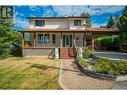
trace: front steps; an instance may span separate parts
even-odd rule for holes
[[[60,58],[63,59],[74,58],[76,54],[74,52],[73,48],[60,48]]]

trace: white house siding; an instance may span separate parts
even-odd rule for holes
[[[59,29],[57,28],[68,29],[69,27],[68,20],[64,19],[65,20],[45,20],[45,25],[41,27],[37,27],[37,25],[35,28],[34,24],[34,20],[30,20],[29,23],[29,28],[31,29],[36,28],[40,28],[44,29],[42,28],[49,29]]]
[[[45,22],[45,26],[43,28],[53,29],[56,28],[54,29],[59,28],[65,28],[65,29],[69,28],[68,21],[69,20],[46,20]]]
[[[56,19],[53,20],[47,19],[45,21],[45,25],[41,27],[37,27],[37,25],[35,28],[34,23],[35,25],[34,20],[29,20],[29,28],[31,29],[36,28],[36,29],[40,28],[44,29],[42,28],[47,29],[57,29],[59,28],[62,29],[60,28],[65,29],[84,29],[84,27],[83,26],[74,26],[74,20],[76,19],[62,19],[56,20],[58,19],[54,20]],[[86,20],[85,19],[81,19],[81,25],[83,25],[83,22],[84,24]]]
[[[75,38],[76,38],[75,43],[76,41],[76,46],[79,47],[83,47],[83,33],[76,33]]]

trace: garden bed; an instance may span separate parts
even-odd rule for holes
[[[97,73],[91,70],[84,68],[85,67],[80,64],[81,63],[76,62],[77,65],[79,69],[83,74],[96,78],[104,79],[109,80],[114,80],[118,77],[117,76],[105,74]]]
[[[84,54],[83,57],[84,58],[78,57],[76,59],[76,63],[81,72],[86,75],[101,79],[110,80],[122,81],[127,80],[127,61],[123,61],[121,60],[117,61],[113,61],[106,58],[99,58],[93,55],[92,57],[88,57],[89,54],[88,53],[88,51],[86,51],[87,53],[82,53]],[[87,56],[86,58],[85,55],[86,54],[87,54]]]

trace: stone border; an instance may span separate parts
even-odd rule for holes
[[[85,69],[82,65],[77,62],[75,62],[81,72],[86,75],[96,78],[100,79],[111,80],[119,81],[123,81],[127,80],[127,75],[116,76],[114,75],[105,74],[97,73],[91,70]]]
[[[108,80],[114,80],[118,77],[116,76],[106,74],[102,74],[94,72],[94,71],[83,68],[83,66],[77,62],[75,62],[82,73],[89,76],[96,78]]]

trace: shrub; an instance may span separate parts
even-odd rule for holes
[[[114,64],[115,73],[116,75],[127,74],[127,62],[125,61],[119,61],[115,63]]]
[[[94,67],[94,71],[99,73],[108,74],[119,75],[123,74],[127,74],[127,61],[118,61],[113,63],[111,60],[107,59],[105,59],[101,58],[97,60]]]
[[[76,63],[77,62],[83,66],[84,67],[88,68],[89,64],[82,59],[81,57],[77,57],[76,59]]]
[[[94,68],[94,71],[99,73],[108,74],[114,74],[114,69],[113,68],[112,61],[108,59],[100,58],[96,61]]]
[[[85,50],[83,53],[83,57],[86,58],[92,58],[93,56],[92,52],[89,50]]]
[[[105,37],[100,37],[96,39],[96,41],[100,41],[101,47],[99,48],[106,50],[104,49],[108,50],[112,50],[113,43],[112,40],[112,36],[103,36]]]

